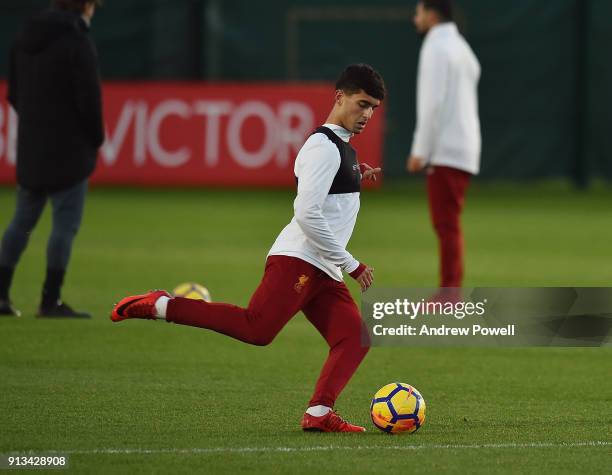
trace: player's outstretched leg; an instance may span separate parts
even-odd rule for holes
[[[318,287],[318,275],[322,273],[313,266],[299,259],[285,256],[270,256],[267,261],[265,272],[262,281],[250,301],[248,308],[222,303],[212,303],[182,298],[172,298],[166,291],[158,291],[126,298],[120,301],[115,307],[110,318],[116,322],[129,318],[159,319],[172,323],[207,329],[220,333],[250,344],[261,346],[269,344],[285,325],[300,309]]]
[[[316,385],[316,389],[302,420],[302,428],[306,431],[329,432],[364,432],[365,428],[351,424],[343,420],[333,409],[337,398],[352,376],[369,350],[369,345],[359,311],[344,283],[329,280],[324,290],[303,309],[306,316],[326,340],[330,348],[329,354]]]
[[[114,307],[111,314],[111,321],[118,322],[128,319],[135,318],[156,320],[158,316],[155,306],[157,300],[161,297],[171,298],[171,296],[166,290],[156,290],[144,294],[126,297],[117,303]]]

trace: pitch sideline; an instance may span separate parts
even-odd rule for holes
[[[181,449],[177,448],[159,449],[130,448],[122,449],[109,448],[105,449],[53,451],[35,451],[46,454],[59,453],[71,455],[138,455],[161,454],[208,454],[231,453],[239,454],[244,453],[271,452],[286,453],[313,452],[341,450],[402,450],[407,451],[430,450],[466,450],[499,449],[543,449],[566,448],[600,448],[612,446],[612,441],[587,441],[583,442],[561,443],[522,443],[478,444],[445,444],[390,446],[337,446],[287,447],[236,447],[191,448]]]

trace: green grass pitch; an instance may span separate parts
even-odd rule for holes
[[[11,296],[24,315],[21,319],[0,319],[0,453],[19,451],[62,451],[71,453],[71,469],[83,473],[186,473],[191,472],[370,473],[608,473],[612,463],[612,349],[449,349],[373,348],[338,402],[338,410],[351,421],[368,426],[364,435],[303,434],[298,424],[327,351],[326,344],[302,316],[297,316],[268,348],[251,347],[210,332],[158,322],[132,321],[114,325],[107,318],[113,303],[122,296],[153,288],[171,288],[184,280],[206,284],[215,300],[245,305],[262,275],[265,254],[279,231],[292,216],[292,191],[152,190],[94,189],[89,195],[83,226],[76,243],[64,295],[68,303],[96,314],[92,321],[43,321],[33,318],[44,274],[45,244],[51,221],[47,210],[18,268]],[[612,190],[601,187],[579,194],[561,185],[475,185],[470,192],[465,217],[468,286],[611,286]],[[377,286],[434,286],[436,282],[436,246],[429,223],[423,187],[418,184],[399,184],[362,196],[362,211],[350,248],[355,256],[376,268]],[[413,384],[422,392],[428,407],[426,425],[414,435],[388,436],[376,430],[369,421],[369,399],[380,386],[397,380]],[[14,205],[13,189],[0,189],[0,228],[5,229]]]

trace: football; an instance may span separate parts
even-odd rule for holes
[[[412,433],[419,429],[423,424],[425,420],[426,403],[418,390],[409,384],[401,383],[392,383],[384,386],[375,394],[371,404],[371,417],[374,424],[377,428],[386,433],[392,434],[396,434],[405,432]]]
[[[193,282],[189,282],[178,285],[173,291],[174,297],[180,297],[192,299],[197,300],[202,300],[207,302],[211,302],[211,296],[209,290],[205,287],[199,284]]]

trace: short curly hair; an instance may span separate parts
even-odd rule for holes
[[[358,64],[352,64],[346,67],[342,73],[336,84],[336,90],[342,90],[350,95],[362,90],[372,97],[381,100],[385,99],[386,89],[382,76],[373,68],[369,64],[360,63]]]

